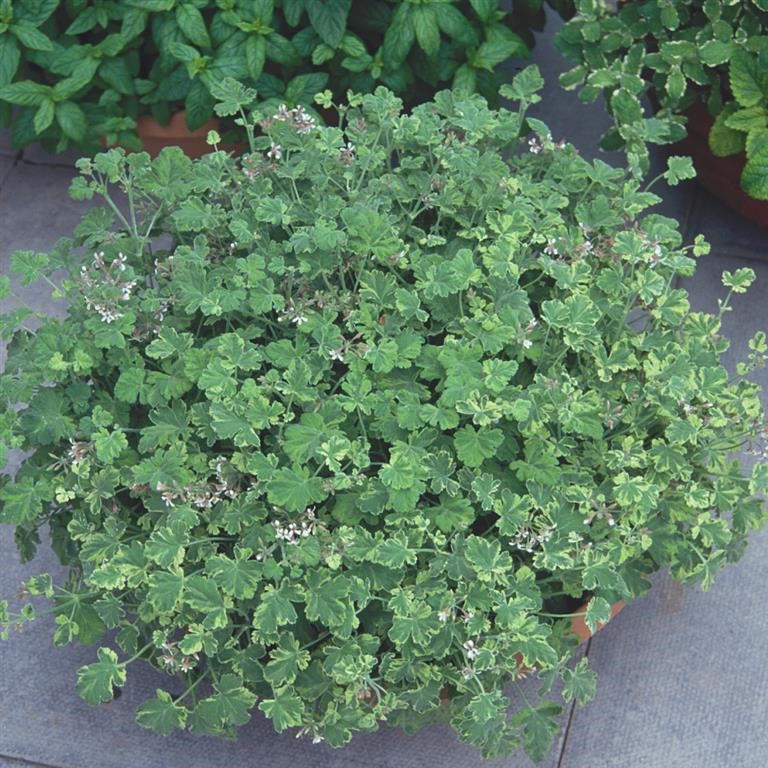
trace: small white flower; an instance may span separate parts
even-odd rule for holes
[[[193,654],[193,656],[183,656],[180,662],[179,667],[182,672],[188,672],[192,670],[197,665],[198,654]]]
[[[340,158],[345,164],[349,165],[354,161],[356,148],[351,142],[347,142],[346,145],[340,148],[339,153]]]
[[[267,157],[274,161],[278,161],[282,159],[282,147],[278,144],[272,143],[270,148],[267,153]]]

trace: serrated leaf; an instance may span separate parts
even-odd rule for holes
[[[81,667],[77,673],[77,690],[82,699],[92,705],[112,700],[114,693],[114,688],[124,685],[126,678],[125,668],[119,664],[117,655],[110,649],[102,647],[97,651],[98,662]]]
[[[741,185],[745,192],[752,197],[759,200],[768,200],[768,141],[758,151],[751,154],[748,159],[742,172],[741,179]]]
[[[81,142],[85,139],[88,126],[88,122],[85,114],[79,105],[71,101],[66,101],[57,104],[55,110],[55,117],[58,124],[64,134],[75,142]]]
[[[192,608],[204,614],[203,626],[209,629],[219,629],[227,626],[228,621],[227,612],[227,605],[224,600],[215,581],[200,575],[192,575],[187,578],[184,594],[184,602]]]
[[[346,30],[347,20],[351,5],[351,0],[306,0],[306,8],[313,28],[324,42],[333,48],[339,46]]]
[[[288,685],[294,682],[298,673],[309,665],[310,655],[308,651],[301,649],[300,644],[292,635],[285,634],[281,637],[277,646],[270,651],[270,658],[263,670],[265,680],[275,686]]]
[[[276,731],[281,732],[290,727],[301,725],[303,721],[304,703],[295,693],[293,687],[285,686],[274,691],[273,698],[262,699],[258,707],[271,720]]]
[[[267,485],[267,492],[270,503],[280,506],[290,512],[302,512],[313,503],[321,501],[328,495],[323,489],[322,480],[317,477],[310,477],[309,472],[303,467],[295,468],[282,468],[276,471]]]
[[[160,613],[169,613],[175,610],[183,593],[184,583],[184,575],[182,570],[172,572],[166,571],[157,571],[151,574],[147,581],[148,586],[147,597],[150,604]]]
[[[5,86],[12,81],[17,71],[21,55],[18,46],[13,38],[9,35],[0,35],[0,87]]]
[[[287,624],[291,624],[297,620],[297,613],[291,602],[296,602],[301,599],[300,595],[282,587],[278,589],[269,584],[261,595],[261,599],[253,614],[252,624],[254,628],[261,636],[268,637],[275,635],[279,628]]]
[[[590,631],[594,633],[599,627],[607,623],[611,617],[611,605],[605,598],[599,597],[593,597],[588,602],[586,611],[584,615],[585,622]]]
[[[249,559],[250,550],[236,552],[234,559],[224,555],[215,555],[207,560],[205,569],[223,592],[237,599],[249,599],[254,596],[262,580],[263,566],[258,561]]]
[[[746,51],[739,49],[734,52],[730,61],[729,74],[729,83],[735,98],[742,107],[749,107],[757,105],[765,101],[764,84],[765,74],[760,73],[756,58],[749,55]]]
[[[727,126],[726,121],[738,108],[736,104],[729,104],[717,115],[708,135],[708,145],[715,156],[722,157],[732,155],[744,151],[746,141],[743,133]]]
[[[182,3],[176,7],[176,20],[179,27],[187,38],[192,44],[206,48],[211,46],[211,42],[208,33],[205,21],[200,11],[191,3]]]
[[[496,428],[491,429],[482,427],[478,429],[470,425],[466,425],[454,434],[454,444],[459,460],[469,467],[479,467],[485,460],[493,457],[504,438],[503,432]]]
[[[574,699],[580,704],[585,704],[594,698],[597,686],[597,676],[594,671],[589,668],[588,659],[584,658],[577,663],[573,669],[567,667],[563,669],[562,678],[565,684],[563,690],[563,697],[567,703]]]
[[[164,736],[170,735],[174,730],[183,728],[188,712],[184,707],[174,702],[170,694],[162,689],[157,689],[155,697],[145,702],[137,708],[136,721],[141,726]]]

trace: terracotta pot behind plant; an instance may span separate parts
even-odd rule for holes
[[[146,114],[137,119],[137,132],[143,144],[144,150],[154,157],[164,148],[170,146],[179,146],[190,158],[198,158],[210,152],[212,148],[207,144],[206,139],[210,130],[219,130],[219,121],[214,118],[192,132],[187,126],[185,120],[185,112],[182,111],[174,114],[166,125],[162,125]]]
[[[741,188],[740,179],[746,160],[744,153],[726,157],[716,157],[709,148],[708,139],[709,132],[714,120],[704,105],[699,103],[686,110],[688,136],[675,146],[675,151],[692,157],[695,165],[699,182],[717,198],[746,218],[764,228],[768,228],[768,201],[761,201],[747,195]]]

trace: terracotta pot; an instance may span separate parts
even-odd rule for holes
[[[726,157],[717,157],[711,152],[708,142],[709,131],[715,121],[703,103],[697,103],[686,111],[688,136],[673,147],[675,152],[693,157],[698,181],[717,198],[746,218],[764,228],[768,228],[768,201],[757,200],[749,196],[741,189],[740,179],[746,160],[744,153]]]
[[[584,643],[606,625],[598,624],[594,633],[588,627],[584,619],[584,615],[587,609],[587,604],[585,603],[575,612],[577,615],[571,618],[571,631],[578,639],[580,645]],[[625,603],[620,601],[612,605],[610,617],[612,619],[625,607]]]
[[[206,139],[209,131],[219,129],[219,121],[215,118],[208,121],[202,126],[191,132],[187,127],[185,120],[185,112],[181,111],[173,115],[169,122],[163,126],[151,117],[146,115],[139,117],[137,121],[137,131],[145,150],[153,157],[159,154],[162,149],[169,146],[179,146],[190,158],[198,158],[212,151],[212,147],[206,143]]]

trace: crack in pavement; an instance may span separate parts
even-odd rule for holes
[[[51,764],[32,761],[10,755],[0,754],[0,767],[5,768],[61,768]]]
[[[0,155],[0,163],[5,156],[12,161],[4,172],[0,173],[0,191],[2,191],[11,173],[18,163],[22,153],[18,153],[16,156],[6,155]]]

